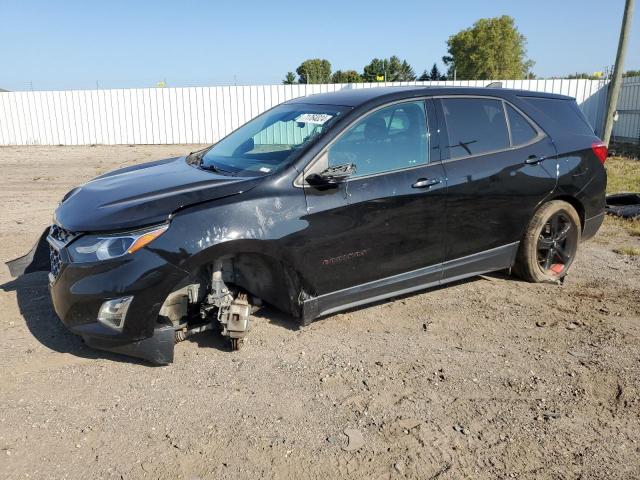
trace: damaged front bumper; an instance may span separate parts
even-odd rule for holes
[[[38,242],[28,254],[7,264],[12,275],[17,276],[37,271],[49,271],[49,288],[55,312],[66,327],[73,333],[81,336],[87,345],[96,348],[141,358],[156,364],[167,364],[173,361],[175,337],[173,325],[158,324],[158,314],[165,299],[175,285],[187,277],[188,273],[172,264],[150,249],[144,248],[134,254],[115,259],[89,263],[75,264],[71,262],[64,246],[56,245],[55,250],[47,241],[48,229],[41,236]],[[105,302],[126,296],[133,296],[120,327],[113,328],[98,320],[101,307]],[[50,264],[54,255],[56,264],[54,270]]]

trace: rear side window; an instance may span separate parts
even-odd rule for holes
[[[500,100],[479,98],[444,98],[442,102],[449,139],[450,158],[454,159],[506,149],[510,147],[509,134],[502,104]]]
[[[554,99],[550,98],[532,97],[526,97],[525,100],[533,105],[561,125],[566,133],[570,133],[584,135],[594,135],[594,131],[587,121],[582,113],[579,109],[574,100]]]
[[[538,133],[526,119],[510,105],[505,104],[509,121],[511,134],[512,146],[516,147],[520,145],[523,145],[531,141],[537,137]]]

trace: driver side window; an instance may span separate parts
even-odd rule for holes
[[[368,115],[348,130],[328,150],[328,166],[351,164],[356,165],[356,172],[351,177],[366,176],[425,164],[429,162],[429,139],[424,104],[423,100],[391,105]]]

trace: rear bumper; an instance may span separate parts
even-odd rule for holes
[[[595,236],[602,224],[604,220],[605,212],[604,212],[585,220],[585,224],[583,230],[581,238],[582,241],[588,240]]]

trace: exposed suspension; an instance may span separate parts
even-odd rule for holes
[[[225,269],[225,262],[221,260],[215,262],[213,269],[212,276],[211,292],[208,296],[205,304],[202,308],[204,316],[209,315],[209,311],[213,308],[217,308],[217,319],[222,328],[222,335],[229,338],[232,350],[237,350],[241,347],[245,336],[249,329],[249,319],[251,312],[251,306],[249,303],[247,294],[231,287],[226,283],[234,279],[231,276],[232,268]]]
[[[167,298],[160,311],[160,316],[171,322],[174,326],[176,343],[183,341],[194,334],[220,327],[222,335],[230,340],[231,350],[238,350],[241,346],[250,326],[249,318],[252,311],[252,306],[249,301],[249,295],[234,286],[234,275],[233,264],[230,259],[216,261],[212,267],[210,288],[203,288],[205,283],[188,285],[174,292]],[[252,299],[253,303],[260,305],[259,299]],[[193,311],[193,307],[198,310]]]

